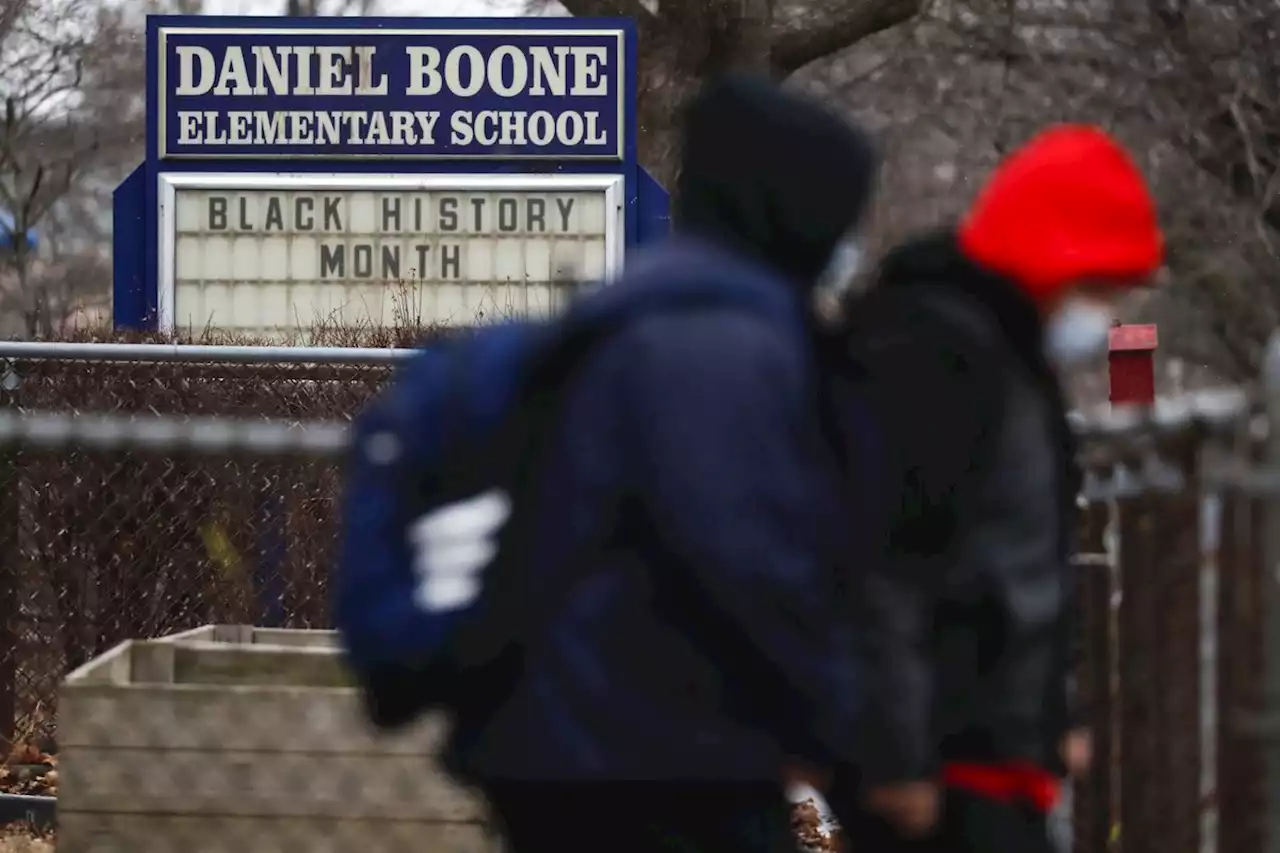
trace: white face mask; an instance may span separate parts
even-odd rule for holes
[[[1050,360],[1062,367],[1077,366],[1094,358],[1106,350],[1112,325],[1112,311],[1106,306],[1095,301],[1076,298],[1064,303],[1048,321],[1045,331],[1045,350]]]

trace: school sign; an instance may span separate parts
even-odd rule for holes
[[[634,33],[629,21],[564,19],[370,19],[267,19],[151,17],[148,24],[148,157],[116,191],[115,317],[117,326],[132,328],[224,328],[271,336],[317,322],[386,323],[407,312],[430,321],[465,324],[507,314],[557,310],[581,280],[604,279],[620,266],[628,248],[666,232],[667,196],[635,162]]]

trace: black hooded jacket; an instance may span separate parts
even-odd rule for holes
[[[844,524],[836,474],[816,422],[812,344],[804,323],[807,292],[841,236],[854,226],[865,204],[871,158],[866,140],[819,107],[756,80],[732,77],[708,88],[689,107],[677,214],[682,234],[631,259],[621,280],[586,297],[569,311],[572,319],[652,288],[678,288],[694,282],[747,289],[778,304],[777,316],[720,306],[639,316],[598,345],[570,378],[530,505],[538,507],[527,542],[535,608],[554,616],[544,632],[530,639],[515,694],[472,739],[455,743],[454,767],[485,785],[496,781],[734,781],[776,785],[789,755],[824,764],[854,759],[860,690],[846,614],[832,601]]]
[[[1079,477],[1061,389],[1043,353],[1042,322],[1036,306],[1009,281],[965,259],[949,231],[908,242],[885,258],[876,287],[851,304],[843,342],[846,368],[857,374],[872,357],[881,394],[874,412],[889,439],[879,494],[889,496],[882,558],[853,567],[860,584],[854,600],[871,647],[870,712],[864,781],[872,784],[926,778],[944,761],[993,762],[1024,759],[1047,769],[1057,768],[1057,743],[1068,723],[1067,690],[1074,599],[1068,562],[1073,546]],[[849,378],[849,388],[865,389],[859,375]]]
[[[791,94],[766,79],[732,74],[709,84],[689,106],[685,118],[682,164],[674,206],[675,227],[682,233],[706,239],[772,268],[803,287],[812,287],[824,270],[837,243],[859,223],[870,197],[875,180],[876,157],[869,138],[833,113],[806,98]]]

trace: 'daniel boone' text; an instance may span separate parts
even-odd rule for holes
[[[471,148],[520,147],[598,150],[617,145],[617,116],[607,112],[616,96],[616,60],[607,44],[518,44],[494,42],[490,37],[482,46],[463,44],[441,49],[432,45],[395,43],[326,45],[292,44],[220,45],[178,44],[172,48],[173,97],[178,107],[165,119],[173,124],[175,146],[208,148],[246,146],[324,147],[429,150],[441,145],[460,152]]]

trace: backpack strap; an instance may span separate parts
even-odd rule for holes
[[[485,682],[469,714],[468,725],[477,724],[495,709],[520,674],[524,645],[554,620],[558,607],[530,607],[531,602],[545,599],[545,593],[534,595],[529,587],[530,575],[523,563],[534,533],[535,509],[526,498],[540,480],[547,460],[546,448],[552,440],[573,383],[573,374],[600,345],[638,318],[656,314],[735,306],[767,315],[769,306],[726,288],[690,288],[685,291],[672,291],[659,297],[646,296],[634,306],[620,306],[585,317],[568,315],[553,323],[547,343],[528,364],[511,409],[513,416],[504,424],[497,439],[485,444],[498,453],[498,469],[506,472],[514,513],[502,532],[496,561],[490,568],[475,618],[460,626],[454,657],[460,668],[484,671]],[[575,585],[581,577],[569,578],[567,586]]]
[[[893,470],[880,472],[896,484],[908,472],[896,466],[910,466],[917,448],[900,443],[901,435],[919,433],[919,423],[904,424],[903,418],[919,419],[919,412],[903,411],[903,395],[921,392],[902,388],[903,377],[895,362],[899,348],[918,349],[927,359],[943,358],[945,352],[962,352],[976,360],[974,370],[981,375],[1006,369],[1001,344],[1002,336],[994,318],[961,294],[939,287],[919,287],[907,289],[871,290],[848,312],[846,324],[839,332],[832,380],[847,387],[846,392],[836,391],[837,399],[849,391],[865,397],[865,406],[882,425],[883,439],[888,444],[882,457],[870,455],[867,447],[861,447],[857,458],[894,460]],[[1001,381],[976,381],[978,399],[968,398],[983,423],[997,424],[1002,420],[1003,402],[999,389]],[[973,449],[971,463],[961,475],[967,483],[985,478],[994,465],[999,439],[986,430]],[[857,425],[847,424],[851,412],[841,411],[837,428],[855,430],[854,434],[834,436],[835,446],[847,452],[842,462],[852,478],[860,476],[848,455],[850,440],[858,438]],[[956,506],[955,511],[963,515],[971,510],[966,506]]]
[[[1002,334],[995,319],[982,308],[961,295],[942,288],[922,288],[916,298],[929,314],[960,341],[965,351],[982,360],[979,370],[1003,371],[1006,356],[1000,345]],[[973,481],[987,476],[994,464],[998,435],[985,431],[974,450],[975,458],[967,476]],[[980,395],[976,401],[983,423],[998,424],[1002,421],[1003,403],[1001,395],[997,393]],[[982,384],[983,388],[998,388],[996,383]]]

